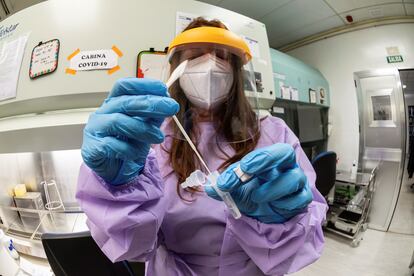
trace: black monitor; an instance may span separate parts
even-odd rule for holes
[[[134,263],[134,265],[126,261],[113,263],[107,258],[94,241],[89,232],[81,232],[79,233],[58,234],[52,233],[46,233],[42,235],[42,243],[50,265],[53,271],[56,276],[65,275],[87,276],[88,275],[113,276],[130,276],[134,275],[141,276],[145,275],[145,263]]]

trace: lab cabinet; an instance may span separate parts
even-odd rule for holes
[[[190,0],[140,0],[104,1],[61,0],[59,1],[46,1],[30,7],[12,15],[1,22],[0,26],[8,26],[18,24],[14,31],[7,37],[0,37],[0,53],[4,42],[13,40],[22,35],[29,34],[19,75],[16,98],[0,101],[0,118],[23,114],[96,107],[101,104],[117,79],[124,77],[132,77],[136,75],[137,56],[139,52],[153,48],[157,50],[164,50],[175,36],[181,22],[176,20],[179,13],[185,13],[191,16],[201,16],[220,19],[234,32],[249,41],[254,41],[253,65],[262,89],[259,102],[263,108],[269,108],[274,100],[272,71],[266,27],[263,23],[228,10],[208,4]],[[111,49],[115,45],[123,54],[118,60],[119,70],[111,74],[105,70],[79,71],[74,75],[68,74],[66,70],[70,65],[69,56],[78,49],[84,51],[103,49]],[[42,41],[46,41],[59,38],[60,44],[58,67],[55,72],[32,80],[28,75],[32,50]]]
[[[271,48],[270,50],[273,74],[274,88],[277,99],[281,99],[306,103],[312,103],[318,105],[329,107],[330,103],[330,91],[329,84],[325,77],[316,69],[291,56]],[[311,102],[310,93],[314,93],[315,99],[314,97],[315,102]]]
[[[253,63],[256,79],[260,89],[258,102],[261,108],[268,110],[275,100],[271,63],[267,33],[265,25],[253,19],[222,8],[191,0],[174,0],[170,1],[154,0],[124,0],[121,5],[118,1],[97,1],[63,0],[59,1],[46,1],[30,7],[10,16],[1,22],[0,26],[18,25],[8,37],[0,37],[0,53],[5,43],[24,35],[29,34],[19,73],[16,97],[0,101],[0,153],[55,151],[69,149],[79,149],[82,142],[82,132],[89,115],[99,107],[107,96],[113,85],[120,78],[136,76],[137,53],[149,49],[164,50],[175,36],[180,23],[177,19],[177,14],[184,13],[194,16],[222,19],[231,30],[247,40],[255,41]],[[68,57],[78,49],[82,51],[104,49],[110,49],[115,45],[123,54],[118,59],[119,70],[111,74],[104,70],[80,71],[74,75],[65,73],[70,64]],[[28,76],[32,49],[42,41],[46,41],[59,38],[60,44],[58,67],[55,72],[33,79]]]
[[[309,160],[313,160],[318,154],[327,150],[328,136],[329,107],[307,103],[298,102],[282,99],[277,99],[272,107],[271,114],[276,117],[283,119],[284,121],[300,140],[301,146]]]

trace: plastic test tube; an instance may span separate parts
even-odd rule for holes
[[[222,191],[218,188],[216,184],[219,174],[217,171],[213,171],[207,178],[209,179],[210,183],[210,184],[216,192],[221,198],[227,207],[231,214],[235,219],[239,219],[241,216],[240,210],[239,210],[230,193]]]

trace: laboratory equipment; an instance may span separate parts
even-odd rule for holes
[[[217,171],[215,171],[206,176],[201,170],[196,170],[187,178],[185,182],[181,184],[182,188],[194,187],[199,186],[211,186],[221,198],[228,208],[230,212],[235,219],[238,219],[242,216],[236,204],[230,194],[231,193],[221,191],[216,185],[219,174]]]
[[[24,184],[19,184],[14,187],[14,195],[18,197],[20,196],[24,196],[25,195],[27,191],[26,189],[26,185]]]
[[[46,198],[46,201],[45,208],[50,211],[61,210],[65,210],[62,199],[55,180],[50,180],[52,181],[42,181],[41,184],[43,186]]]
[[[241,166],[240,168],[240,163],[234,168],[233,172],[234,171],[237,176],[240,180],[242,182],[246,182],[251,179],[252,176],[242,171]]]
[[[357,161],[355,159],[352,164],[351,171],[351,176],[350,176],[352,180],[355,180],[357,175],[357,169],[358,169],[357,165]]]
[[[14,246],[13,241],[11,238],[7,237],[6,236],[3,231],[3,230],[0,229],[0,246],[1,246],[5,247],[0,250],[5,249],[10,255],[13,259],[17,260],[19,257],[19,255]]]
[[[207,177],[202,171],[198,170],[197,170],[193,172],[192,172],[186,180],[182,183],[181,182],[181,186],[183,189],[192,187],[203,186],[205,185]]]
[[[327,150],[328,134],[329,108],[325,106],[291,101],[289,100],[277,99],[274,103],[271,114],[276,117],[283,119],[285,122],[300,140],[302,148],[310,160],[313,160],[319,154]]]
[[[276,143],[269,146],[259,148],[252,151],[246,155],[238,162],[232,164],[221,173],[217,183],[218,188],[222,191],[230,193],[237,205],[244,214],[265,223],[274,224],[283,223],[305,210],[308,205],[312,200],[312,192],[304,172],[296,162],[296,158],[302,154],[296,152],[290,144],[284,143]],[[241,169],[249,175],[256,177],[245,183],[241,181],[239,176],[235,172],[240,164]],[[218,200],[219,196],[210,186],[206,185],[205,190],[209,196]]]
[[[270,52],[273,71],[274,89],[277,99],[274,103],[271,110],[271,114],[284,120],[286,123],[299,139],[302,147],[309,159],[312,160],[319,154],[327,150],[328,136],[328,120],[330,101],[330,95],[329,84],[324,76],[316,69],[291,56],[271,48]],[[314,91],[316,94],[316,103],[311,103],[309,95],[309,91]]]
[[[363,237],[364,231],[368,228],[369,216],[376,184],[377,166],[368,173],[357,173],[356,179],[352,179],[350,171],[340,171],[336,174],[335,195],[334,202],[329,204],[329,210],[327,214],[327,220],[326,229],[349,239],[351,239],[351,246],[355,247],[358,246]]]
[[[321,73],[320,71],[291,56],[271,48],[270,47],[270,52],[273,71],[274,88],[277,100],[284,100],[302,103],[311,103],[310,95],[310,91],[313,91],[316,95],[316,103],[312,103],[315,105],[329,107],[330,103],[330,95],[329,84],[325,77]]]
[[[41,195],[41,193],[37,192],[28,192],[24,195],[19,197],[15,196],[14,201],[17,208],[20,208],[18,212],[20,216],[21,221],[24,227],[30,231],[36,231],[41,228],[40,224],[42,219],[41,213],[35,212],[30,212],[36,210],[44,210],[44,204]]]
[[[15,249],[14,248],[11,239],[5,236],[5,234],[0,228],[0,275],[16,275],[19,270],[19,268],[18,264],[16,260],[19,256]]]
[[[17,208],[31,209],[38,210],[43,210],[44,208],[43,199],[42,201],[41,193],[37,192],[27,192],[25,195],[21,196],[15,196],[14,199]],[[35,214],[31,215],[27,214],[27,216],[31,216],[38,217],[38,214]]]
[[[120,69],[112,75],[105,77],[107,73],[99,70],[79,73],[75,76],[65,74],[65,67],[51,75],[44,76],[44,79],[34,81],[27,77],[31,56],[30,45],[36,45],[47,37],[51,38],[57,33],[61,34],[59,38],[62,41],[75,41],[78,36],[88,37],[100,28],[107,30],[107,36],[101,36],[98,44],[91,45],[87,39],[65,46],[66,51],[60,51],[61,58],[65,58],[78,48],[82,50],[104,49],[113,45],[113,36],[117,34],[119,29],[127,29],[131,26],[147,26],[158,12],[161,5],[166,12],[161,21],[156,24],[150,24],[152,28],[143,28],[138,35],[119,37],[116,43],[123,52],[123,59],[128,60],[135,59],[139,51],[150,48],[163,49],[168,45],[172,37],[181,31],[170,26],[185,26],[186,22],[179,21],[178,13],[190,13],[195,17],[203,15],[209,18],[217,18],[223,20],[232,31],[249,41],[254,41],[255,55],[252,59],[256,76],[260,76],[261,91],[258,100],[261,109],[269,109],[275,98],[268,38],[264,24],[246,16],[215,6],[190,0],[177,0],[169,1],[155,0],[152,5],[146,5],[144,0],[126,0],[121,7],[115,3],[105,2],[102,10],[92,6],[85,7],[85,13],[96,14],[94,21],[87,25],[81,24],[71,26],[56,24],[54,16],[43,16],[53,9],[53,14],[62,19],[69,14],[78,12],[73,1],[64,0],[58,6],[46,1],[25,9],[4,19],[3,25],[18,25],[17,29],[2,41],[16,38],[23,33],[32,31],[28,39],[20,73],[16,99],[0,102],[0,117],[5,119],[0,124],[14,125],[19,127],[3,128],[0,132],[0,152],[32,152],[79,149],[82,143],[82,130],[92,109],[101,105],[116,80],[122,76],[135,76],[135,68],[119,64]],[[111,22],[104,11],[119,10],[117,14],[112,16],[118,27],[117,30],[111,28]],[[40,26],[50,26],[50,28],[44,28],[39,32],[33,32],[33,20],[39,22]],[[136,10],[141,10],[145,17],[133,14]],[[40,137],[28,143],[26,137]],[[28,114],[22,119],[14,116]],[[83,1],[73,0],[81,6]],[[28,91],[37,91],[40,93],[32,93]],[[98,82],[90,81],[99,78]],[[246,94],[251,94],[247,89]],[[22,123],[17,124],[16,120]]]

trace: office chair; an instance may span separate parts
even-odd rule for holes
[[[323,152],[314,158],[312,162],[313,167],[316,173],[316,184],[315,182],[316,187],[323,196],[327,197],[330,191],[335,184],[336,176],[336,162],[337,156],[335,152],[329,151],[327,152]]]
[[[42,243],[48,260],[53,271],[56,276],[81,276],[85,275],[116,276],[120,276],[145,275],[145,267],[144,263],[140,263],[138,268],[136,267],[132,268],[129,263],[125,261],[121,262],[113,263],[108,259],[100,249],[92,238],[89,231],[84,232],[59,234],[57,233],[44,233],[41,237]]]

